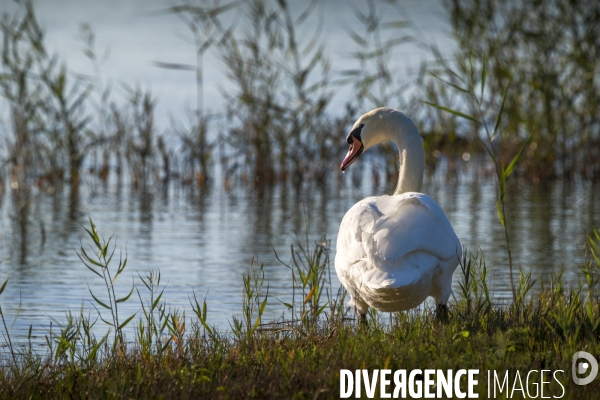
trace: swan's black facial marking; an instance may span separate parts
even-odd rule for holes
[[[352,144],[353,142],[352,138],[356,138],[358,140],[362,143],[361,136],[362,129],[364,126],[364,124],[360,124],[360,125],[350,132],[346,139],[348,144]]]
[[[353,129],[347,137],[347,142],[350,146],[349,150],[340,167],[341,170],[344,171],[361,155],[364,150],[364,146],[361,139],[361,131],[365,124],[360,124],[357,128]]]

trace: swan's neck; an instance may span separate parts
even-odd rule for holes
[[[401,194],[407,192],[420,192],[422,183],[425,164],[423,142],[417,127],[411,119],[403,114],[399,115],[392,128],[387,130],[387,138],[397,144],[399,152],[400,165],[399,174],[397,185],[394,195]]]

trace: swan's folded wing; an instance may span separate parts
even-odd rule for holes
[[[397,196],[381,196],[376,199],[376,206],[381,215],[376,221],[372,235],[372,252],[374,257],[380,257],[383,261],[388,262],[398,259],[413,251],[425,251],[441,259],[448,259],[452,257],[460,256],[461,250],[459,241],[441,207],[430,197],[419,193],[407,193]]]
[[[343,218],[339,233],[337,245],[336,266],[345,269],[360,260],[368,260],[370,264],[379,268],[385,268],[394,265],[395,261],[412,252],[423,251],[433,255],[440,259],[447,259],[461,256],[461,246],[445,214],[438,204],[428,196],[418,193],[406,193],[398,196],[383,196],[367,198],[355,204]]]
[[[371,197],[363,200],[357,203],[347,212],[342,221],[339,232],[337,242],[337,253],[336,257],[342,257],[346,260],[345,265],[350,265],[359,260],[367,257],[365,244],[372,242],[372,237],[376,222],[382,215],[375,205],[375,198]]]

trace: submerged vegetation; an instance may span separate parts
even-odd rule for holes
[[[190,294],[191,319],[183,310],[171,309],[163,296],[164,288],[158,269],[140,277],[128,293],[116,294],[113,285],[128,264],[109,239],[105,241],[90,220],[88,245],[82,245],[79,252],[82,261],[92,274],[106,283],[104,293],[89,291],[96,313],[81,309],[77,314],[69,313],[59,326],[45,335],[47,346],[46,351],[36,350],[31,341],[24,345],[11,342],[9,316],[0,311],[7,348],[0,371],[0,396],[4,398],[112,398],[116,397],[209,398],[338,398],[340,385],[340,369],[480,369],[478,392],[485,399],[487,391],[487,371],[509,372],[511,384],[503,389],[504,396],[534,396],[541,369],[557,371],[557,379],[545,385],[545,394],[568,399],[591,398],[598,391],[598,383],[578,387],[571,380],[571,358],[576,351],[584,350],[592,354],[600,353],[600,299],[597,294],[600,270],[600,234],[590,238],[590,257],[581,270],[581,285],[574,288],[563,287],[560,275],[552,278],[549,285],[534,288],[529,275],[521,274],[515,301],[504,305],[495,305],[486,280],[488,269],[483,254],[466,252],[461,262],[460,290],[451,301],[449,319],[439,319],[432,308],[426,307],[408,312],[389,314],[370,313],[368,326],[357,326],[344,302],[344,296],[328,290],[328,241],[321,239],[313,244],[296,244],[290,267],[293,287],[299,296],[280,307],[290,310],[280,321],[266,322],[261,318],[267,301],[271,301],[261,268],[253,265],[245,278],[241,317],[231,321],[231,332],[220,331],[207,320],[207,302],[198,300],[195,293]],[[118,315],[118,304],[139,300],[141,308],[136,316]],[[525,383],[524,374],[537,369],[538,375]],[[511,385],[518,370],[523,376],[523,382]]]

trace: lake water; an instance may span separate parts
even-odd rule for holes
[[[27,224],[20,224],[16,192],[7,181],[0,191],[0,260],[0,281],[11,279],[0,301],[9,324],[20,306],[20,314],[11,331],[15,338],[24,338],[31,323],[37,342],[42,343],[52,320],[62,322],[66,311],[77,311],[81,305],[94,313],[88,288],[103,295],[100,279],[85,268],[74,251],[88,239],[82,227],[90,216],[105,237],[115,234],[117,248],[127,252],[128,266],[116,287],[121,295],[127,294],[132,282],[141,287],[139,276],[158,266],[167,285],[164,297],[173,308],[185,309],[190,317],[189,297],[194,289],[199,298],[207,297],[210,323],[227,330],[232,317],[241,313],[242,279],[252,263],[264,263],[270,298],[266,319],[278,318],[286,308],[276,300],[291,300],[291,272],[275,258],[274,249],[285,263],[291,260],[290,246],[307,235],[311,244],[325,235],[331,242],[331,260],[335,255],[336,234],[343,215],[354,203],[367,196],[392,192],[395,184],[377,183],[372,177],[370,163],[364,160],[362,169],[354,166],[344,176],[332,166],[331,183],[323,187],[307,181],[298,187],[288,184],[271,187],[235,184],[227,189],[217,168],[214,184],[202,189],[173,182],[166,186],[158,184],[133,188],[126,179],[119,185],[114,175],[106,186],[95,178],[85,175],[78,198],[70,197],[68,188],[50,194],[34,190],[24,204],[28,206]],[[153,60],[194,64],[193,48],[177,36],[186,31],[176,17],[149,13],[164,7],[165,1],[102,2],[58,0],[38,3],[39,14],[48,31],[48,45],[66,58],[72,71],[90,70],[74,39],[79,22],[90,22],[97,33],[99,48],[109,47],[113,53],[102,69],[106,79],[148,85],[159,99],[158,129],[166,129],[169,114],[179,116],[195,96],[193,76],[153,67]],[[566,281],[575,285],[579,281],[578,270],[585,254],[586,231],[600,226],[600,185],[582,181],[550,183],[535,185],[515,179],[508,187],[507,211],[515,267],[531,270],[535,279],[542,279],[564,267]],[[458,174],[446,175],[443,168],[436,175],[426,177],[422,191],[439,202],[466,248],[483,250],[491,271],[489,282],[498,302],[510,295],[504,236],[496,214],[495,188],[488,168],[472,159],[460,165]],[[409,1],[404,5],[424,32],[451,50],[453,42],[445,36],[449,29],[439,2]],[[344,2],[324,2],[330,49],[344,49],[344,23],[354,18]],[[218,105],[220,88],[227,84],[210,58],[207,62],[205,100]],[[418,63],[424,55],[410,46],[404,50],[402,62]],[[124,316],[140,310],[135,294],[121,309]],[[339,61],[348,56],[341,51],[330,50],[332,57]],[[332,266],[332,290],[340,286]],[[349,94],[339,93],[337,102]]]
[[[270,298],[266,319],[278,318],[286,308],[277,300],[290,302],[292,288],[290,271],[275,258],[273,249],[286,264],[291,260],[290,246],[308,235],[311,246],[324,235],[331,240],[331,260],[335,255],[336,234],[343,215],[353,204],[365,196],[393,192],[393,185],[374,185],[370,168],[357,168],[357,163],[348,174],[331,173],[332,184],[324,187],[309,183],[296,187],[289,184],[264,187],[236,185],[227,191],[218,178],[213,186],[202,190],[174,183],[165,187],[133,188],[128,183],[105,185],[88,176],[77,201],[70,200],[68,188],[52,195],[37,192],[31,199],[24,253],[13,202],[15,193],[11,189],[2,197],[0,227],[0,256],[9,258],[1,264],[0,279],[11,278],[0,300],[5,316],[14,315],[20,302],[21,310],[13,334],[23,337],[32,323],[36,334],[42,334],[49,328],[50,320],[62,321],[67,310],[78,311],[81,304],[93,312],[87,284],[98,294],[104,294],[100,279],[85,268],[74,251],[89,241],[82,227],[91,216],[103,237],[115,236],[117,247],[127,253],[128,266],[118,285],[118,293],[125,295],[133,282],[142,287],[138,276],[158,267],[167,286],[164,297],[172,307],[190,311],[189,298],[194,290],[199,298],[207,297],[210,323],[227,330],[232,317],[241,313],[242,278],[248,271],[252,261],[264,263]],[[565,269],[564,281],[573,284],[579,283],[578,269],[582,264],[585,253],[585,232],[600,225],[600,185],[586,182],[559,182],[543,185],[515,182],[508,189],[508,220],[515,266],[532,271],[534,278],[540,280],[561,269]],[[430,195],[442,206],[464,246],[484,251],[491,274],[488,280],[497,300],[508,298],[510,294],[504,238],[496,213],[494,186],[490,178],[484,178],[465,163],[465,171],[450,179],[442,172],[426,177],[422,191]],[[133,298],[121,308],[124,315],[139,311],[139,299]],[[332,264],[332,286],[335,292],[339,286]]]
[[[98,57],[105,60],[99,64],[103,84],[111,83],[116,99],[125,99],[126,93],[121,87],[122,83],[151,90],[158,102],[155,114],[158,130],[169,126],[170,117],[186,121],[186,110],[196,105],[196,85],[194,71],[170,70],[157,67],[155,61],[195,66],[196,62],[194,46],[190,42],[190,32],[178,17],[167,12],[169,6],[182,3],[196,4],[200,2],[161,0],[107,0],[100,2],[88,0],[35,1],[38,19],[46,30],[46,42],[49,50],[58,54],[72,72],[80,74],[93,74],[92,64],[83,53],[83,47],[78,37],[79,28],[82,23],[89,23],[95,33]],[[302,26],[299,32],[301,38],[311,36],[318,23],[318,14],[323,15],[324,25],[322,37],[326,55],[330,60],[334,74],[346,69],[358,68],[350,53],[355,46],[346,33],[345,28],[361,29],[350,3],[366,14],[365,1],[321,0],[319,9]],[[421,38],[431,43],[438,43],[443,54],[450,54],[455,47],[446,13],[439,0],[402,0],[402,13],[390,12],[391,8],[382,8],[380,14],[385,21],[412,20]],[[218,113],[224,104],[222,90],[232,90],[231,84],[226,80],[222,63],[209,51],[204,60],[204,102],[208,111]],[[397,57],[389,63],[399,73],[418,67],[420,62],[432,58],[424,51],[411,43],[398,47]],[[351,92],[337,89],[331,109],[342,108]],[[297,16],[305,9],[307,2],[289,1],[294,14]],[[12,12],[17,8],[13,2],[3,1],[1,11]],[[412,78],[406,73],[406,81]]]

